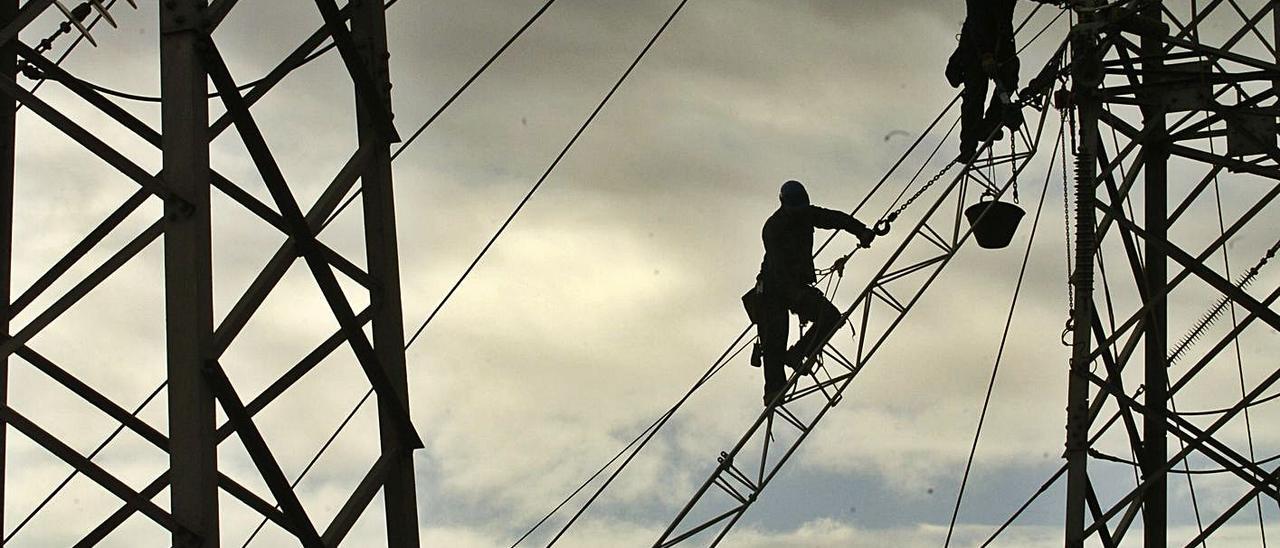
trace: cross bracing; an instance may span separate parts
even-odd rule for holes
[[[397,135],[391,123],[383,4],[370,2],[344,7],[322,0],[313,8],[324,25],[265,77],[241,86],[221,58],[214,32],[237,2],[172,1],[159,5],[160,114],[158,127],[119,105],[100,88],[71,75],[48,56],[46,43],[35,49],[16,38],[22,30],[62,3],[38,0],[22,4],[4,23],[4,42],[21,62],[24,75],[61,85],[75,105],[51,103],[10,78],[0,80],[0,90],[139,188],[13,301],[6,316],[15,320],[1,345],[12,366],[30,366],[168,456],[165,470],[139,490],[93,459],[111,440],[89,455],[82,454],[43,426],[34,409],[5,405],[3,413],[10,432],[22,435],[117,497],[124,504],[100,524],[80,523],[78,546],[96,545],[138,513],[171,533],[173,546],[209,546],[221,544],[220,506],[241,505],[307,546],[338,545],[378,495],[384,498],[388,543],[416,546],[418,529],[411,451],[422,444],[409,418],[389,154]],[[281,446],[262,429],[261,414],[341,347],[354,354],[359,377],[378,394],[380,430],[365,478],[349,492],[339,512],[320,521],[306,509],[281,467]],[[84,367],[52,360],[41,343],[67,313],[83,309],[144,255],[163,252],[164,336],[156,338],[168,361],[165,391],[167,435],[139,414],[142,405],[130,411],[72,372]],[[344,62],[355,108],[347,112],[358,121],[354,147],[317,200],[302,205],[256,121],[253,105],[327,43]],[[296,284],[282,282],[291,271],[308,274],[337,330],[291,367],[272,367],[277,377],[251,398],[244,396],[244,369],[231,367],[226,358],[267,302],[296,291]],[[214,320],[212,279],[217,262],[211,254],[212,205],[238,208],[278,235],[281,243],[230,309]],[[364,192],[364,249],[342,252],[318,237],[321,226],[357,181]],[[239,139],[268,191],[268,200],[260,199],[210,161],[210,143],[230,128]],[[86,110],[159,151],[161,169],[143,167],[151,162],[68,113]],[[219,442],[235,436],[256,475],[249,486],[221,471],[217,463]],[[93,40],[82,20],[93,12],[113,23],[109,4],[86,3],[66,13],[83,38]],[[144,228],[120,247],[116,236],[149,216]],[[105,254],[106,260],[86,273],[84,264]],[[153,500],[167,490],[167,504]],[[22,531],[6,531],[6,543]]]
[[[414,445],[404,397],[383,374],[379,347],[403,358],[403,333],[380,331],[385,310],[386,278],[376,273],[378,260],[394,262],[394,253],[356,261],[317,238],[359,180],[369,213],[371,166],[383,162],[396,135],[376,81],[385,77],[351,52],[362,28],[353,23],[350,41],[335,22],[353,14],[319,1],[327,25],[267,77],[246,84],[233,78],[218,50],[182,12],[167,20],[166,40],[191,32],[174,49],[189,85],[163,90],[161,102],[185,98],[184,110],[201,101],[190,82],[209,77],[224,114],[207,127],[216,134],[234,128],[270,193],[257,198],[226,175],[189,169],[208,160],[189,141],[170,146],[171,125],[158,131],[113,104],[105,91],[67,74],[36,49],[9,40],[25,62],[143,141],[184,159],[175,167],[149,171],[37,95],[6,83],[3,91],[133,181],[138,190],[10,307],[30,314],[4,342],[4,352],[61,384],[161,451],[189,442],[178,461],[208,453],[210,439],[239,436],[271,496],[267,498],[221,474],[190,474],[192,503],[207,505],[214,484],[305,544],[334,543],[382,485],[393,485],[394,454]],[[1231,366],[1232,348],[1251,337],[1275,335],[1274,292],[1256,280],[1276,251],[1272,241],[1256,244],[1274,198],[1276,90],[1275,32],[1262,24],[1277,17],[1273,2],[1145,2],[1071,3],[1075,23],[1070,63],[1060,67],[1069,84],[1073,146],[1080,178],[1081,227],[1077,228],[1075,351],[1068,465],[1048,483],[1068,474],[1068,541],[1085,535],[1107,546],[1142,527],[1150,544],[1164,545],[1161,506],[1195,505],[1199,535],[1208,537],[1263,497],[1277,496],[1272,460],[1235,432],[1249,432],[1247,412],[1272,400],[1274,378],[1240,380],[1240,399],[1223,409],[1208,405],[1179,413],[1175,403],[1182,390]],[[215,358],[182,384],[204,407],[174,411],[197,415],[206,435],[173,441],[38,352],[38,335],[157,241],[189,243],[198,253],[168,258],[176,270],[208,268],[198,260],[208,232],[198,224],[205,198],[168,181],[199,178],[288,240],[220,326],[204,325],[199,305],[172,312],[170,327],[192,324],[215,355],[225,352],[292,265],[314,279],[338,330],[258,396],[243,402],[232,379]],[[905,217],[892,233],[905,239],[847,311],[857,336],[822,350],[817,377],[801,377],[781,405],[763,412],[737,447],[727,451],[693,502],[709,492],[725,498],[720,512],[682,514],[670,531],[678,540],[721,539],[804,439],[963,244],[968,232],[959,211],[985,188],[1005,197],[1032,158],[1050,149],[1042,145],[1044,116],[1014,146],[940,181],[940,194],[921,195],[924,218]],[[332,526],[315,523],[297,499],[253,418],[333,351],[348,345],[369,388],[382,399],[383,451]],[[303,211],[253,114],[252,105],[281,78],[316,53],[330,35],[348,73],[363,122],[355,150],[310,210]],[[125,507],[89,537],[93,540],[137,512],[175,532],[175,539],[203,538],[177,514],[147,501],[169,482],[163,476],[137,494],[18,409],[5,409],[5,422],[125,501]],[[163,201],[164,217],[140,224],[132,238],[48,307],[39,299],[127,219],[134,220]],[[1201,508],[1203,501],[1160,498],[1179,470],[1186,476],[1218,474],[1241,482],[1241,499],[1226,508]],[[1215,205],[1219,193],[1250,184],[1256,193],[1244,211],[1226,211],[1215,235],[1199,226],[1186,229],[1186,213]],[[1142,469],[1131,490],[1118,489],[1105,469]],[[236,3],[223,0],[201,17],[212,29]],[[1174,325],[1164,307],[1196,308],[1196,320]],[[197,284],[172,289],[200,303],[208,289]],[[220,429],[205,419],[215,402],[230,418]],[[1168,386],[1154,388],[1148,380],[1158,365],[1169,371]],[[1236,252],[1228,262],[1224,252],[1229,241],[1253,243]],[[168,120],[191,136],[189,115]],[[54,3],[31,1],[23,9],[48,10]],[[374,340],[357,332],[372,321]],[[1130,367],[1141,349],[1146,368]],[[23,12],[14,23],[35,20],[32,12]],[[399,467],[400,478],[412,478],[412,467]],[[744,465],[741,453],[763,458]],[[1168,202],[1164,211],[1148,203]]]

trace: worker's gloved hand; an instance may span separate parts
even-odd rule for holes
[[[862,248],[870,248],[873,241],[877,235],[871,227],[866,227],[861,230],[854,233],[859,240],[859,246]]]
[[[983,70],[986,75],[993,78],[996,76],[998,68],[998,64],[991,53],[983,53],[981,60],[981,65]]]

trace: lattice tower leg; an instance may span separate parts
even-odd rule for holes
[[[207,80],[198,51],[202,32],[195,26],[207,4],[202,0],[171,0],[160,3],[160,49],[162,108],[162,141],[164,181],[177,198],[166,203],[167,226],[164,238],[169,421],[172,511],[178,522],[191,529],[198,539],[174,535],[173,546],[219,546],[217,463],[214,396],[204,370],[212,351],[213,336],[209,160]]]
[[[6,95],[0,97],[0,335],[9,336],[9,304],[11,300],[12,243],[13,215],[13,190],[15,170],[16,101]],[[0,539],[4,532],[4,514],[6,486],[7,425],[0,423]],[[10,81],[16,81],[16,42],[11,42],[0,49],[0,77]],[[15,17],[18,10],[18,0],[0,0],[0,26],[7,26]],[[0,406],[8,406],[8,356],[0,358]]]
[[[1167,257],[1160,246],[1146,245],[1145,250],[1145,286],[1147,298],[1153,300],[1145,325],[1144,368],[1146,412],[1143,421],[1143,445],[1141,452],[1143,475],[1153,481],[1143,495],[1144,544],[1148,548],[1162,548],[1166,546],[1167,528],[1167,483],[1163,466],[1166,462],[1168,434],[1164,413],[1168,408],[1168,332],[1166,287],[1167,283]],[[1143,108],[1144,122],[1149,132],[1143,148],[1145,182],[1145,226],[1151,238],[1159,241],[1168,240],[1168,133],[1165,107],[1158,105]],[[1164,67],[1163,46],[1160,40],[1150,37],[1142,37],[1144,82]],[[1143,16],[1157,21],[1163,18],[1160,4],[1144,10]]]
[[[373,342],[376,353],[404,407],[379,405],[381,447],[383,458],[391,459],[384,489],[384,499],[388,545],[394,547],[419,547],[415,478],[411,449],[404,446],[394,415],[407,411],[408,393],[394,197],[392,187],[389,136],[379,130],[364,102],[356,97],[360,143],[376,143],[373,154],[362,176],[362,198],[368,267],[370,276],[378,281],[370,296],[373,309]],[[385,9],[383,2],[362,2],[354,9],[352,21],[352,36],[372,73],[377,90],[385,104],[391,104]]]
[[[1101,72],[1099,53],[1096,33],[1082,32],[1074,35],[1072,47],[1074,61],[1073,84],[1079,112],[1079,148],[1076,169],[1076,232],[1077,244],[1071,283],[1075,286],[1073,310],[1072,352],[1068,384],[1066,442],[1065,456],[1068,462],[1067,485],[1064,533],[1066,547],[1071,548],[1083,547],[1086,503],[1089,486],[1087,467],[1087,448],[1089,428],[1089,362],[1093,308],[1094,257],[1096,248],[1094,197],[1097,186],[1098,117],[1101,106],[1097,93]],[[1082,25],[1091,22],[1093,17],[1089,11],[1082,11],[1078,22]]]

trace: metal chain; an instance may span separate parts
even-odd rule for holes
[[[883,220],[890,223],[896,221],[897,217],[910,206],[934,184],[944,176],[957,162],[953,159],[902,204],[885,216]]]
[[[1015,130],[1010,129],[1010,137],[1011,153],[1014,161],[1010,163],[1011,169],[1011,173],[1012,195],[1014,203],[1020,203],[1018,180],[1019,169],[1016,160],[1018,152],[1017,145],[1018,132]]]

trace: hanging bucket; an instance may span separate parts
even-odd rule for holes
[[[980,247],[988,249],[999,249],[1007,247],[1011,241],[1021,219],[1025,214],[1024,210],[1015,204],[996,200],[982,201],[965,209],[965,215],[972,227],[973,233]]]

